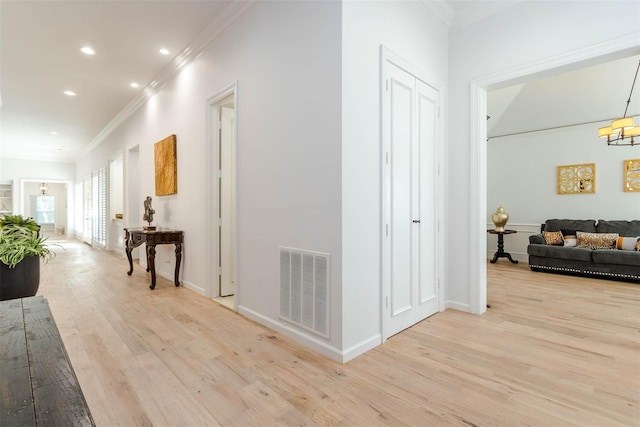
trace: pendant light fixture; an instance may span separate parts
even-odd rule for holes
[[[626,106],[623,117],[612,121],[610,126],[599,128],[598,133],[598,137],[607,138],[607,144],[614,146],[633,146],[637,144],[640,145],[640,141],[634,141],[635,138],[640,136],[640,126],[635,126],[633,117],[627,117],[627,112],[640,67],[640,61],[639,61],[631,88],[630,94],[626,104]]]

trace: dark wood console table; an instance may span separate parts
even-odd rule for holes
[[[504,251],[504,245],[503,236],[506,234],[514,234],[518,232],[515,230],[495,231],[497,230],[486,230],[490,234],[494,234],[498,236],[498,249],[493,258],[490,262],[492,263],[496,263],[498,259],[502,257],[506,258],[513,263],[516,264],[519,262],[517,260],[513,260],[511,255]]]
[[[130,268],[127,274],[131,275],[133,271],[132,250],[144,243],[146,244],[147,266],[147,272],[151,272],[151,282],[150,289],[155,289],[156,282],[155,261],[155,256],[156,252],[155,247],[158,244],[175,244],[175,252],[176,260],[174,281],[176,287],[180,286],[179,277],[179,272],[182,255],[183,231],[173,230],[158,228],[154,230],[146,230],[143,228],[125,228],[125,248]]]

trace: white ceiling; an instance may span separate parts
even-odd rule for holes
[[[0,110],[0,156],[7,157],[72,161],[130,101],[200,33],[230,3],[226,1],[163,1],[155,0],[133,1],[46,1],[2,0],[0,4],[0,90],[2,106]],[[97,52],[94,56],[86,56],[79,49],[87,44]],[[164,57],[158,51],[162,46],[172,53]],[[74,98],[63,94],[66,89],[78,93]],[[130,83],[135,81],[141,86],[137,89],[130,88]]]
[[[94,0],[54,1],[0,0],[0,157],[36,159],[73,162],[100,136],[116,116],[128,106],[176,61],[178,56],[216,20],[232,7],[232,1],[212,0]],[[604,71],[583,71],[580,78],[555,76],[547,84],[543,80],[530,82],[516,89],[504,89],[490,93],[490,132],[499,134],[522,130],[523,123],[530,127],[549,127],[557,125],[559,117],[571,116],[571,121],[603,120],[621,114],[630,87],[632,67],[626,62],[607,67],[607,73],[613,73],[613,77],[605,77]],[[454,28],[474,22],[521,1],[468,0],[424,1],[437,9],[439,16]],[[615,113],[604,113],[584,107],[594,102],[598,105],[615,104]],[[85,56],[79,49],[87,44],[97,52],[95,56]],[[158,53],[159,47],[166,47],[172,53],[165,57]],[[78,95],[70,98],[62,93],[72,89]],[[141,86],[135,90],[128,85],[135,80]]]
[[[488,134],[490,138],[500,136],[581,124],[593,124],[594,128],[606,125],[601,123],[623,116],[634,78],[640,59],[640,55],[633,56],[544,78],[532,78],[528,82],[489,92],[488,97]],[[634,89],[626,116],[640,117],[640,77]]]

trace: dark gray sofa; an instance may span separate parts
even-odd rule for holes
[[[640,252],[614,249],[595,249],[546,245],[542,234],[530,235],[527,251],[529,256],[529,266],[532,271],[541,271],[627,281],[640,283]],[[629,237],[640,236],[640,220],[625,221],[621,220],[597,220],[589,220],[551,219],[542,224],[541,231],[559,231],[570,230],[597,233],[617,233],[622,237]]]

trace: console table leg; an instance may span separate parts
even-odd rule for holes
[[[156,281],[155,260],[155,256],[156,250],[154,245],[147,244],[147,261],[148,266],[147,271],[151,271],[151,284],[150,289],[155,289]]]
[[[174,279],[175,285],[176,287],[180,286],[179,277],[179,271],[181,262],[182,254],[182,244],[180,243],[176,243],[175,246],[175,253],[176,259],[175,274]]]
[[[128,259],[129,265],[129,270],[127,273],[127,275],[131,276],[133,271],[132,254],[131,255],[132,249],[128,247],[126,249],[126,254]]]
[[[126,254],[129,264],[129,270],[127,273],[130,277],[133,271],[132,255],[133,243],[134,242],[130,241],[130,236],[129,232],[125,230],[125,240],[124,238],[125,246],[125,250]]]

